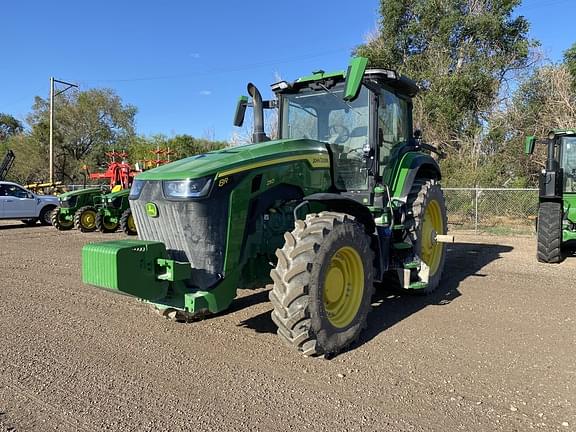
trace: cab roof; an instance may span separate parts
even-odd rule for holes
[[[419,90],[419,88],[415,81],[399,74],[395,71],[390,69],[378,69],[374,68],[365,70],[363,81],[368,81],[375,82],[379,85],[385,85],[393,88],[399,92],[410,97],[415,97]],[[286,82],[286,86],[280,89],[277,86],[278,82],[272,85],[274,91],[278,93],[293,93],[314,83],[323,81],[332,80],[337,82],[346,80],[346,71],[326,72],[322,70],[318,70],[307,76],[302,77],[290,83]]]

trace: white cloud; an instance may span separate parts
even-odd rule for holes
[[[204,96],[208,96],[212,94],[212,91],[210,90],[203,90],[199,92],[199,94]]]
[[[194,59],[200,58],[200,53],[194,52],[195,53],[191,53],[188,55],[192,58],[196,58]]]

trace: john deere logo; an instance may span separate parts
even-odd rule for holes
[[[157,205],[151,202],[148,202],[146,205],[146,213],[147,213],[149,217],[155,218],[158,217],[158,210]]]

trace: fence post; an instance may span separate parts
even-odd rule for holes
[[[478,212],[478,200],[479,190],[476,186],[475,191],[475,231],[477,234],[478,230],[479,221]]]

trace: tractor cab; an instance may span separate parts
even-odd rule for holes
[[[388,170],[392,161],[399,161],[405,152],[418,150],[422,143],[413,136],[412,99],[419,90],[415,82],[391,70],[381,69],[366,69],[366,59],[357,58],[353,60],[347,71],[328,73],[321,70],[291,82],[281,81],[271,85],[277,99],[273,101],[262,101],[260,95],[250,83],[248,89],[253,101],[250,105],[246,96],[240,99],[235,121],[236,126],[242,125],[245,107],[249,105],[254,106],[255,128],[253,139],[268,140],[259,124],[259,108],[278,108],[278,139],[305,139],[318,141],[327,145],[331,158],[334,192],[350,197],[365,204],[373,204],[373,190],[382,184],[389,184],[392,180],[392,170]],[[440,172],[433,162],[429,166],[431,172]]]
[[[560,138],[559,150],[560,148],[560,168],[563,173],[563,189],[565,193],[576,193],[576,135],[565,135]]]
[[[539,186],[538,237],[538,246],[537,257],[539,261],[548,263],[559,262],[562,258],[562,252],[568,244],[576,242],[576,129],[571,129],[551,130],[546,140],[539,141],[533,136],[527,137],[525,143],[525,154],[532,154],[536,143],[544,143],[547,147],[547,157],[545,167],[540,173]]]

